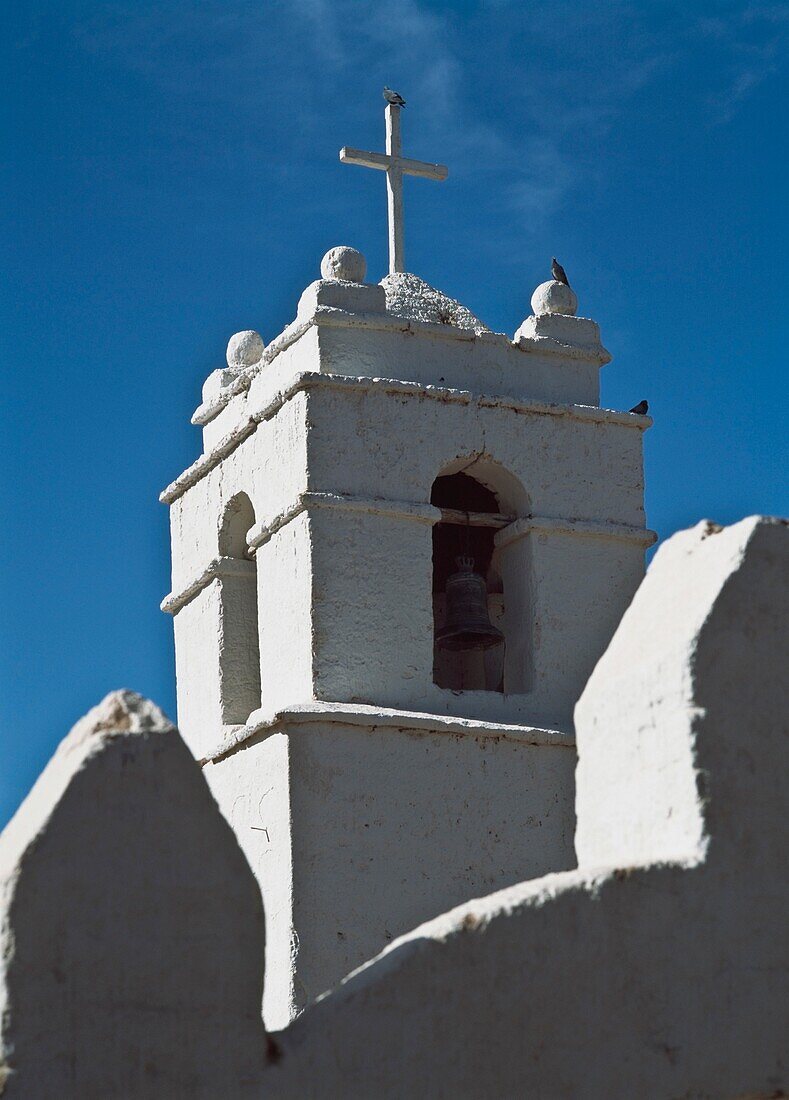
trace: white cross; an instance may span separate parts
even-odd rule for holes
[[[389,254],[389,273],[405,272],[403,212],[403,175],[411,175],[440,181],[447,178],[448,170],[446,166],[401,157],[400,106],[388,103],[385,109],[386,127],[386,154],[362,151],[347,147],[340,149],[339,161],[387,171]]]

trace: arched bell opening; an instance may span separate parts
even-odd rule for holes
[[[433,527],[434,682],[440,687],[455,690],[482,690],[503,692],[505,636],[500,626],[504,610],[502,581],[494,565],[496,527],[482,523],[480,517],[500,515],[499,503],[494,493],[466,473],[458,472],[437,477],[431,490],[431,503],[442,510],[442,520]]]
[[[222,721],[227,724],[241,724],[246,722],[251,712],[260,706],[261,690],[257,579],[256,562],[250,558],[247,539],[248,533],[255,523],[254,507],[246,493],[239,493],[231,499],[225,508],[219,530],[218,547],[221,559],[218,581],[220,596],[219,668]]]

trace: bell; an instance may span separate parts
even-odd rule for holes
[[[440,648],[453,651],[489,648],[505,640],[503,634],[490,622],[487,603],[487,589],[485,579],[473,570],[474,558],[462,556],[455,559],[459,570],[448,577],[446,585],[446,605],[444,626],[436,633],[436,643]]]

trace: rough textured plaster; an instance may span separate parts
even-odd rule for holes
[[[402,272],[395,272],[386,276],[381,283],[386,295],[386,308],[391,313],[408,320],[445,324],[478,332],[490,332],[488,328],[465,307],[458,302],[432,287],[416,275]]]
[[[598,408],[600,367],[607,359],[594,321],[548,316],[515,342],[485,329],[476,318],[411,275],[401,275],[379,286],[323,279],[310,285],[300,299],[297,322],[230,386],[227,400],[199,410],[207,453],[162,494],[173,506],[173,591],[164,604],[177,618],[179,722],[197,759],[212,760],[211,785],[231,821],[238,791],[261,798],[275,785],[286,802],[273,846],[282,858],[255,864],[263,890],[275,890],[277,921],[270,929],[266,1019],[279,1023],[408,926],[467,897],[542,871],[569,867],[573,758],[545,737],[533,744],[533,727],[549,730],[558,743],[571,742],[573,705],[643,575],[645,546],[651,541],[643,513],[642,432],[650,420]],[[432,525],[441,515],[429,502],[436,476],[463,469],[492,489],[511,524],[496,535],[496,566],[504,582],[505,692],[443,690],[433,682]],[[257,577],[261,704],[242,726],[223,702],[234,697],[232,673],[239,670],[238,696],[247,699],[250,684],[220,605],[225,582],[214,580],[218,524],[234,494],[245,492],[257,520],[248,537]],[[287,764],[270,765],[257,744],[280,735],[287,737]],[[441,841],[442,865],[427,840],[447,824],[434,805],[437,790],[454,826]],[[502,803],[489,813],[487,807],[487,774],[496,774]],[[388,862],[403,869],[395,887],[373,874]],[[359,716],[370,707],[368,735],[356,720],[343,725],[338,706]],[[475,724],[456,744],[447,727],[454,719]],[[315,703],[324,706],[301,730],[296,716]],[[411,807],[405,823],[392,811],[391,798]],[[489,844],[490,820],[498,836],[494,853]],[[315,786],[322,767],[332,782]],[[215,691],[218,652],[222,683]]]
[[[615,425],[639,432],[646,430],[653,422],[651,417],[598,408],[594,405],[553,400],[537,400],[532,397],[514,397],[488,392],[479,393],[447,386],[403,381],[389,378],[344,376],[332,374],[321,374],[317,369],[297,372],[284,387],[272,386],[270,374],[258,375],[250,387],[249,395],[239,395],[240,404],[235,407],[235,420],[228,421],[229,428],[216,443],[206,444],[205,452],[177,478],[161,492],[159,498],[162,503],[171,504],[206,476],[256,430],[258,425],[276,416],[280,408],[299,393],[318,388],[367,391],[374,390],[397,396],[413,396],[423,400],[448,404],[473,405],[480,408],[505,408],[522,415],[546,416],[582,422]],[[555,381],[555,362],[547,365]]]
[[[288,726],[312,722],[405,730],[468,735],[480,739],[497,739],[537,746],[575,747],[575,738],[571,733],[534,727],[477,721],[472,719],[360,704],[330,703],[316,701],[281,708],[272,712],[264,707],[252,714],[246,726],[232,728],[223,739],[219,741],[206,759],[217,761],[263,733]]]
[[[194,585],[218,553],[218,519],[235,492],[248,492],[261,528],[296,512],[306,492],[336,498],[360,497],[426,506],[434,477],[459,460],[465,465],[481,454],[480,477],[496,467],[522,488],[530,512],[562,526],[565,534],[528,539],[540,552],[532,554],[534,638],[532,692],[526,696],[468,692],[462,700],[432,685],[430,566],[430,531],[408,518],[310,510],[306,529],[294,519],[258,550],[262,691],[269,710],[314,698],[471,716],[492,721],[570,727],[574,700],[637,586],[643,567],[643,541],[600,541],[597,530],[644,532],[641,436],[629,423],[522,414],[506,406],[440,402],[378,388],[330,385],[299,393],[173,505],[173,593]],[[186,696],[204,693],[204,669],[211,666],[218,638],[205,617],[199,639],[189,630],[190,661],[179,660],[179,676],[199,680],[197,687],[182,683]],[[221,734],[221,714],[213,710],[178,712],[182,731],[199,758],[210,752]],[[307,583],[293,581],[309,566],[309,554],[314,564]],[[289,659],[279,659],[283,644]]]
[[[293,918],[293,852],[291,810],[290,741],[286,734],[275,731],[249,748],[248,752],[229,756],[220,767],[208,764],[203,774],[232,828],[263,893],[266,926],[265,975],[263,1009],[266,1026],[273,1029],[285,1027],[295,1013],[293,954],[297,950]],[[262,969],[263,957],[247,958],[248,965],[254,970]]]
[[[384,725],[343,723],[339,713],[332,720],[292,721],[209,766],[205,772],[215,797],[233,826],[259,880],[267,916],[268,942],[264,1020],[269,1028],[283,1027],[291,1016],[392,940],[427,917],[468,897],[551,869],[573,867],[573,772],[576,758],[572,745],[517,742],[492,731],[462,732],[430,730],[424,715],[422,729]],[[239,799],[260,811],[260,820],[239,816]]]
[[[408,337],[446,342],[474,341],[501,362],[504,357],[528,370],[535,359],[561,360],[586,359],[600,367],[611,358],[600,344],[595,323],[582,317],[578,326],[568,328],[560,317],[528,317],[511,342],[504,334],[494,333],[464,307],[412,274],[398,273],[386,278],[380,286],[333,280],[315,281],[300,298],[297,319],[272,341],[257,363],[238,369],[235,378],[224,380],[221,386],[210,385],[191,422],[208,426],[231,404],[235,409],[234,416],[221,418],[226,426],[245,406],[245,395],[261,376],[282,377],[283,358],[302,337],[315,340],[315,329],[321,326],[350,329],[352,339],[363,329],[404,333]],[[551,286],[553,296],[567,294],[569,289],[553,283],[537,290]],[[552,372],[542,373],[541,382],[550,389]],[[205,438],[218,439],[225,432],[211,429]],[[509,372],[510,383],[515,382],[518,372]],[[427,380],[421,372],[414,376]],[[539,302],[534,311],[541,313]]]

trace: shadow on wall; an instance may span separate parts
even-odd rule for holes
[[[442,510],[442,519],[433,526],[432,589],[434,628],[433,681],[437,686],[455,691],[474,690],[513,694],[529,691],[533,629],[530,607],[531,564],[529,543],[526,538],[500,547],[495,536],[518,517],[528,515],[528,499],[518,480],[490,459],[456,459],[434,481],[429,502]]]
[[[222,722],[226,724],[243,724],[261,704],[261,681],[256,560],[250,557],[248,546],[248,532],[255,526],[255,513],[249,497],[240,492],[229,501],[223,514],[219,534],[219,552],[223,559],[231,559],[218,580],[221,593],[219,637],[219,667]]]

